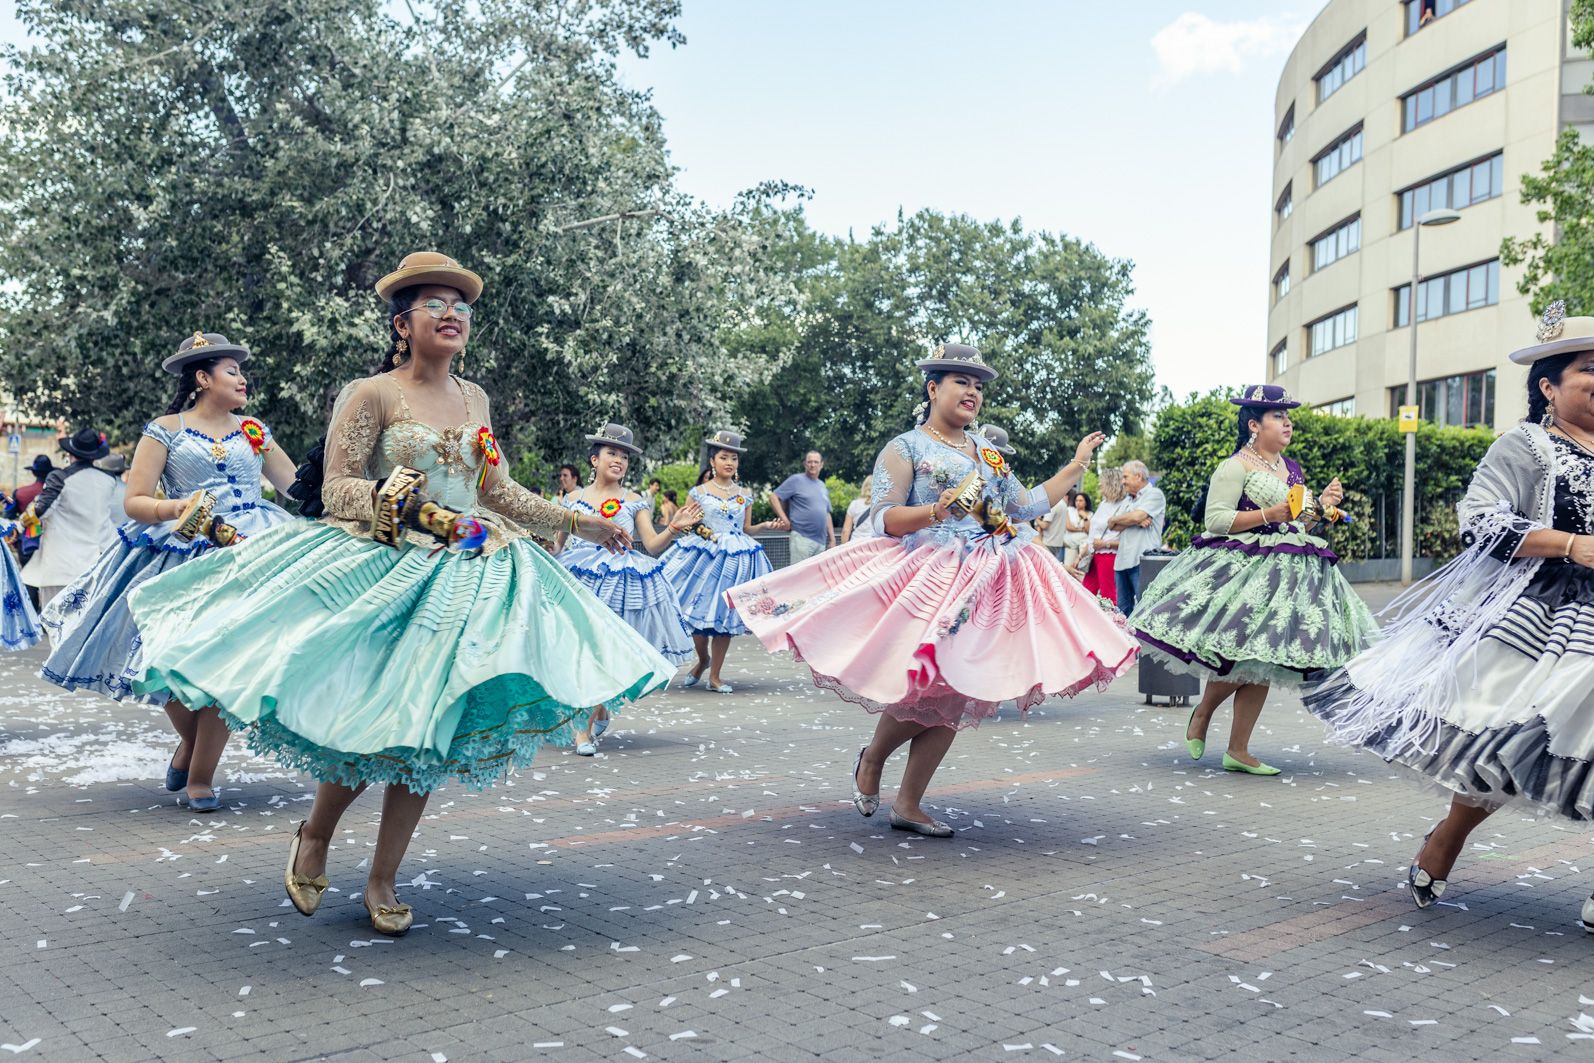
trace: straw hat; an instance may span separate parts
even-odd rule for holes
[[[376,293],[387,301],[398,290],[421,285],[440,285],[458,289],[467,303],[474,303],[483,291],[483,281],[479,275],[463,267],[455,260],[438,252],[421,251],[408,254],[400,263],[398,268],[380,279],[375,286]]]

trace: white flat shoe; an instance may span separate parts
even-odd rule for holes
[[[610,721],[608,717],[594,722],[591,732],[594,740],[601,737],[609,727]]]
[[[909,832],[929,837],[949,838],[954,836],[954,831],[950,826],[942,822],[933,820],[927,823],[909,819],[900,815],[893,809],[890,813],[890,829]]]
[[[711,682],[705,684],[705,689],[710,692],[722,694],[731,694],[734,690],[733,686],[729,684],[716,685]]]
[[[683,689],[690,688],[696,686],[701,680],[700,676],[688,674],[682,684]]]
[[[596,741],[588,741],[586,742],[578,743],[575,748],[576,755],[584,757],[590,757],[595,756],[598,747]]]
[[[853,770],[853,785],[852,802],[856,810],[864,817],[870,817],[879,809],[879,794],[865,794],[857,789],[857,776],[860,769],[862,756],[867,749],[867,745],[860,748]]]
[[[1585,931],[1594,935],[1594,896],[1591,896],[1583,903],[1581,911],[1581,923]]]

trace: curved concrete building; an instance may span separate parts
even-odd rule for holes
[[[1276,97],[1267,376],[1311,406],[1338,413],[1386,418],[1404,396],[1411,332],[1408,295],[1413,273],[1413,219],[1436,207],[1459,209],[1462,219],[1444,227],[1423,227],[1418,292],[1418,374],[1422,416],[1437,423],[1506,427],[1523,415],[1525,371],[1507,361],[1508,351],[1531,342],[1534,329],[1528,300],[1515,290],[1521,271],[1500,268],[1502,238],[1538,231],[1534,209],[1520,204],[1521,177],[1540,170],[1562,128],[1594,129],[1594,98],[1582,92],[1594,77],[1594,63],[1571,48],[1566,0],[1329,0],[1293,50],[1280,78]]]

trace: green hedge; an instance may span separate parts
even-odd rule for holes
[[[1332,416],[1302,409],[1291,412],[1296,434],[1287,454],[1302,465],[1310,487],[1318,492],[1336,475],[1347,491],[1343,508],[1355,517],[1355,524],[1338,526],[1329,534],[1335,548],[1347,561],[1364,560],[1373,554],[1378,535],[1375,501],[1381,493],[1385,499],[1388,538],[1393,544],[1398,538],[1399,500],[1404,468],[1404,440],[1393,420]],[[1168,500],[1167,540],[1175,546],[1186,546],[1197,527],[1193,507],[1217,463],[1233,453],[1237,440],[1237,408],[1222,397],[1211,395],[1164,408],[1159,414],[1153,438],[1153,466],[1161,475],[1158,483]],[[1453,506],[1495,435],[1488,429],[1437,428],[1424,423],[1417,436],[1417,555],[1447,559],[1459,550]]]

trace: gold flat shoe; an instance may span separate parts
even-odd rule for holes
[[[310,878],[297,874],[295,869],[300,845],[302,822],[296,830],[292,840],[284,880],[285,888],[290,901],[301,914],[311,917],[318,908],[324,892],[329,886],[329,880],[325,874]]]
[[[413,913],[410,905],[402,903],[392,906],[378,905],[373,909],[368,899],[361,897],[371,918],[373,928],[380,933],[390,936],[401,936],[409,931],[413,922]]]

